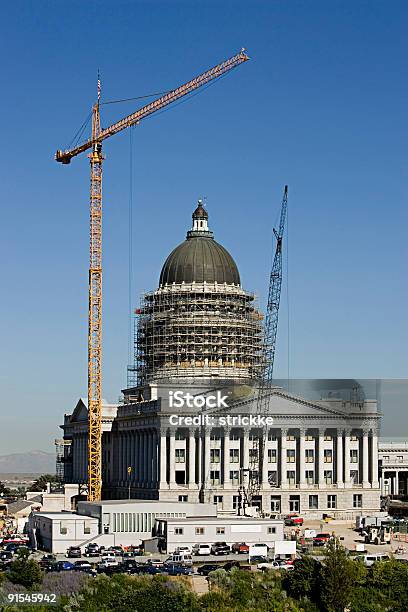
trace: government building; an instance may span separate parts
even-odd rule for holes
[[[209,228],[207,211],[199,200],[187,238],[170,253],[162,268],[158,289],[144,295],[136,315],[135,359],[128,388],[123,391],[123,402],[117,405],[103,404],[103,499],[136,499],[215,504],[219,513],[246,513],[249,501],[265,515],[298,512],[311,518],[321,518],[325,513],[338,518],[351,518],[363,512],[377,511],[380,507],[380,488],[378,466],[378,442],[380,419],[376,399],[345,399],[331,397],[311,401],[276,386],[269,389],[269,399],[259,415],[258,383],[262,358],[262,316],[253,294],[243,289],[237,265],[225,248],[215,241]],[[64,417],[64,477],[66,482],[85,484],[87,477],[87,402],[80,399],[73,412]],[[248,500],[249,479],[258,481],[256,493]]]

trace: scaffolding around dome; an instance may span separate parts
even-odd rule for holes
[[[256,306],[255,296],[234,285],[211,283],[182,283],[163,286],[154,292],[146,293],[142,296],[140,308],[136,312],[134,365],[129,368],[128,387],[141,386],[149,382],[179,378],[249,379],[258,377],[260,364],[262,336],[262,315]]]

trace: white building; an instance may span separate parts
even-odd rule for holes
[[[408,496],[408,442],[395,440],[389,441],[381,440],[379,447],[379,461],[381,481],[381,494],[384,496],[391,496],[395,497],[402,496]]]
[[[99,532],[98,520],[88,516],[79,516],[78,514],[67,512],[35,512],[30,515],[28,523],[28,532],[32,541],[39,549],[55,553],[65,553],[70,546],[84,545],[88,541],[92,541],[98,536]]]

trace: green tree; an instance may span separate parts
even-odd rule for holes
[[[0,495],[2,496],[6,496],[10,495],[10,489],[4,485],[4,483],[0,481]]]
[[[375,591],[379,594],[379,599],[384,602],[384,609],[389,609],[393,612],[407,612],[408,608],[408,564],[395,559],[387,561],[377,561],[372,567],[367,580],[367,586]]]
[[[42,579],[42,572],[40,566],[36,561],[25,558],[17,558],[11,565],[8,574],[9,580],[15,584],[19,584],[27,588],[31,588],[36,584],[40,584]]]
[[[310,556],[306,555],[303,557],[295,561],[293,571],[289,572],[284,581],[284,586],[291,596],[297,598],[302,598],[306,597],[313,601],[318,600],[321,565],[317,560]]]
[[[55,475],[47,474],[43,474],[38,478],[34,481],[33,485],[30,488],[31,491],[38,491],[38,492],[46,490],[47,483],[50,482],[51,484],[59,482],[59,481],[58,477],[54,474]]]
[[[355,588],[364,582],[366,574],[363,564],[348,557],[345,548],[341,546],[336,539],[328,543],[322,566],[320,577],[320,597],[322,608],[325,612],[344,612],[345,608],[348,607],[353,597],[353,592]]]

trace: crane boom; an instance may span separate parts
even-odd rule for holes
[[[101,130],[96,137],[97,142],[101,142],[107,138],[133,125],[138,123],[143,119],[160,110],[224,74],[249,59],[243,48],[241,52],[214,67],[175,89],[171,91],[120,120],[109,127]],[[55,160],[64,164],[69,164],[72,158],[92,148],[94,141],[92,137],[84,143],[72,149],[64,151],[57,150]]]
[[[274,258],[270,276],[267,307],[264,329],[261,370],[257,400],[257,406],[256,415],[266,415],[268,411],[270,391],[272,384],[277,332],[282,280],[282,244],[287,213],[288,193],[288,187],[285,185],[281,208],[279,226],[278,230],[272,228],[276,239],[276,245]],[[264,428],[261,439],[257,436],[254,440],[252,453],[250,458],[248,490],[248,504],[252,503],[255,496],[259,495],[261,479],[261,474],[267,434],[268,429]]]
[[[72,149],[56,151],[55,160],[64,164],[69,164],[72,158],[90,149],[89,153],[91,174],[90,189],[90,251],[89,284],[88,337],[88,501],[97,501],[101,500],[102,480],[102,373],[101,369],[102,357],[102,165],[103,161],[102,142],[106,139],[160,110],[236,67],[249,59],[242,48],[240,53],[219,64],[190,81],[173,90],[103,130],[100,125],[100,83],[98,78],[98,99],[92,110],[92,136],[86,142]]]

